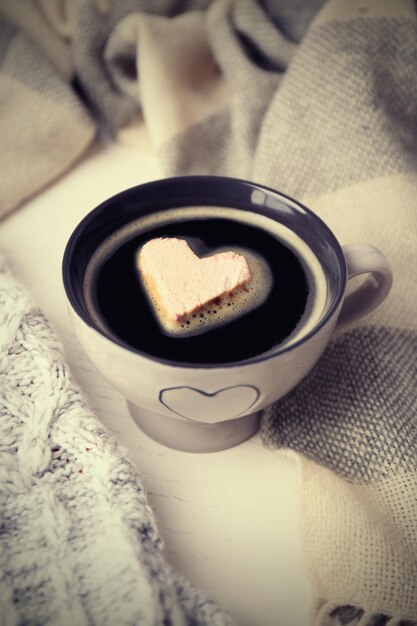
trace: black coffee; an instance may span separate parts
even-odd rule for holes
[[[133,348],[158,358],[187,363],[199,364],[227,363],[249,359],[267,352],[280,344],[293,333],[306,311],[309,298],[310,282],[299,256],[273,234],[253,224],[224,217],[206,217],[180,220],[151,226],[145,232],[133,229],[115,243],[109,244],[108,251],[94,268],[91,279],[87,284],[90,300],[96,316],[109,333]],[[219,249],[232,248],[250,249],[265,260],[272,272],[273,281],[268,296],[262,304],[237,318],[208,328],[206,332],[191,336],[181,335],[175,337],[168,334],[161,328],[139,278],[136,266],[136,257],[139,247],[149,240],[157,237],[176,237],[199,243],[199,255],[214,253]]]

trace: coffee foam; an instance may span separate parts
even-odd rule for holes
[[[92,287],[97,270],[113,252],[124,242],[138,235],[169,222],[194,219],[222,218],[235,220],[267,231],[292,250],[301,262],[310,286],[310,292],[304,315],[292,333],[280,344],[280,348],[291,345],[314,329],[325,308],[327,297],[327,284],[321,265],[312,250],[296,233],[282,224],[264,215],[228,207],[198,206],[199,207],[189,206],[159,211],[153,214],[137,218],[110,235],[93,254],[87,266],[84,279],[83,288],[87,308],[93,321],[108,334],[109,330],[97,313],[92,296]],[[253,308],[261,303],[260,297],[266,298],[271,285],[272,272],[264,261],[261,273],[263,277],[260,285],[248,299],[244,293],[238,295],[238,304],[230,307],[228,302],[222,303],[222,316],[219,321],[219,308],[207,307],[207,316],[211,316],[209,325],[222,323],[224,319],[230,320],[226,311],[231,307],[236,318],[247,304]],[[184,329],[186,333],[199,332],[199,320],[191,316],[190,323],[184,325],[193,329],[188,331]],[[227,250],[233,249],[247,256],[249,251],[226,247]]]
[[[184,317],[179,321],[168,319],[153,286],[146,276],[138,278],[143,281],[147,295],[151,301],[159,322],[165,333],[175,337],[181,337],[197,335],[219,326],[226,324],[260,306],[267,298],[271,290],[273,279],[271,270],[263,257],[246,248],[232,247],[217,248],[212,254],[230,251],[245,257],[248,264],[251,276],[250,281],[243,286],[237,288],[231,293],[216,298],[194,312]],[[202,243],[194,239],[189,241],[196,252],[202,247]]]

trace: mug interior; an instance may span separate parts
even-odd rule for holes
[[[309,247],[320,263],[327,283],[327,299],[321,318],[313,329],[289,346],[278,347],[266,354],[253,357],[244,361],[245,364],[263,360],[290,349],[306,340],[326,323],[338,307],[343,297],[346,283],[346,264],[342,249],[330,229],[311,211],[286,195],[250,181],[214,176],[188,176],[163,179],[133,187],[110,198],[93,210],[81,221],[72,234],[64,251],[62,272],[64,287],[70,304],[78,316],[88,325],[103,335],[127,349],[144,354],[109,335],[91,318],[85,302],[83,285],[87,265],[96,249],[113,233],[133,220],[159,211],[190,206],[209,206],[228,207],[258,213],[279,222],[297,234]],[[149,358],[183,366],[188,364],[162,359],[145,354]],[[221,365],[232,366],[238,364],[233,362]]]

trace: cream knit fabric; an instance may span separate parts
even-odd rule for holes
[[[119,625],[174,625],[197,624],[225,626],[232,621],[168,567],[162,555],[162,544],[141,483],[132,465],[113,437],[95,418],[66,366],[59,343],[45,318],[0,260],[0,625],[19,626],[26,624],[52,624],[56,626]]]
[[[49,94],[60,94],[60,113],[69,114],[82,138],[65,157],[60,134],[54,138],[59,155],[64,156],[49,173],[49,180],[69,166],[75,153],[80,154],[90,135],[85,109],[103,134],[155,151],[166,174],[212,173],[252,178],[304,201],[328,223],[342,243],[370,243],[383,249],[394,271],[394,286],[388,299],[375,313],[336,336],[307,380],[266,413],[261,436],[268,447],[294,451],[301,467],[300,495],[306,560],[316,596],[311,619],[316,626],[415,626],[417,622],[417,446],[416,243],[417,141],[417,18],[414,0],[334,0],[311,2],[236,0],[191,1],[159,0],[78,0],[72,23],[74,91],[51,71]],[[23,147],[9,154],[19,168],[25,163],[25,130],[31,125],[31,148],[48,179],[50,155],[41,142],[51,129],[47,119],[42,127],[28,124],[31,97],[8,104],[2,119],[11,144]],[[72,438],[84,442],[69,451],[82,455],[81,473],[70,484],[82,483],[91,456],[110,444],[106,463],[123,465],[123,458],[96,422],[85,438],[82,421],[71,421]],[[47,419],[37,404],[39,431],[21,427],[30,467],[13,473],[18,484],[48,466]],[[11,210],[40,187],[7,164],[2,212]],[[9,29],[2,48],[8,67],[21,68],[22,37]],[[113,498],[115,484],[104,471],[87,485],[92,498]],[[85,575],[71,597],[78,603],[94,588],[94,576]],[[84,498],[70,498],[68,508],[73,516],[93,515]],[[67,542],[58,542],[66,567],[80,567]],[[9,589],[6,576],[1,592],[4,598],[21,598],[20,607],[30,606],[31,599]],[[11,401],[7,412],[26,425],[27,411]],[[137,569],[137,544],[133,542],[126,558]],[[41,510],[52,519],[54,509],[45,495]],[[5,459],[14,464],[17,458],[12,438]],[[141,515],[146,502],[137,499],[130,514]],[[62,420],[48,422],[59,434],[68,414],[64,411]],[[15,534],[12,528],[3,534],[12,551]],[[61,518],[57,518],[49,542],[61,531]],[[31,78],[37,85],[44,84],[31,64]],[[7,120],[20,117],[23,125],[8,126]],[[39,524],[36,545],[46,542]],[[144,599],[151,604],[151,593],[144,582]],[[34,55],[37,32],[26,29],[32,38]],[[9,337],[7,324],[0,330]],[[90,622],[100,623],[101,615]]]

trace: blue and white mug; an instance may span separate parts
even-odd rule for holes
[[[110,384],[126,398],[131,416],[143,432],[164,445],[185,451],[202,452],[216,451],[237,445],[258,431],[262,410],[286,394],[306,376],[322,354],[335,328],[352,322],[368,313],[382,302],[389,292],[392,282],[392,274],[387,260],[379,250],[368,244],[341,246],[334,235],[318,216],[298,202],[279,192],[249,181],[213,176],[187,176],[158,180],[129,189],[108,199],[88,214],[75,229],[68,242],[63,256],[63,280],[73,324],[79,341],[89,358]],[[154,217],[172,211],[173,218],[184,207],[205,207],[204,211],[238,210],[240,218],[278,235],[289,247],[294,245],[322,285],[313,313],[294,335],[265,352],[240,361],[223,363],[190,363],[156,357],[134,348],[107,331],[91,313],[86,300],[85,283],[87,267],[96,250],[109,238],[135,220]],[[360,274],[369,274],[361,284],[346,294],[347,281]]]

